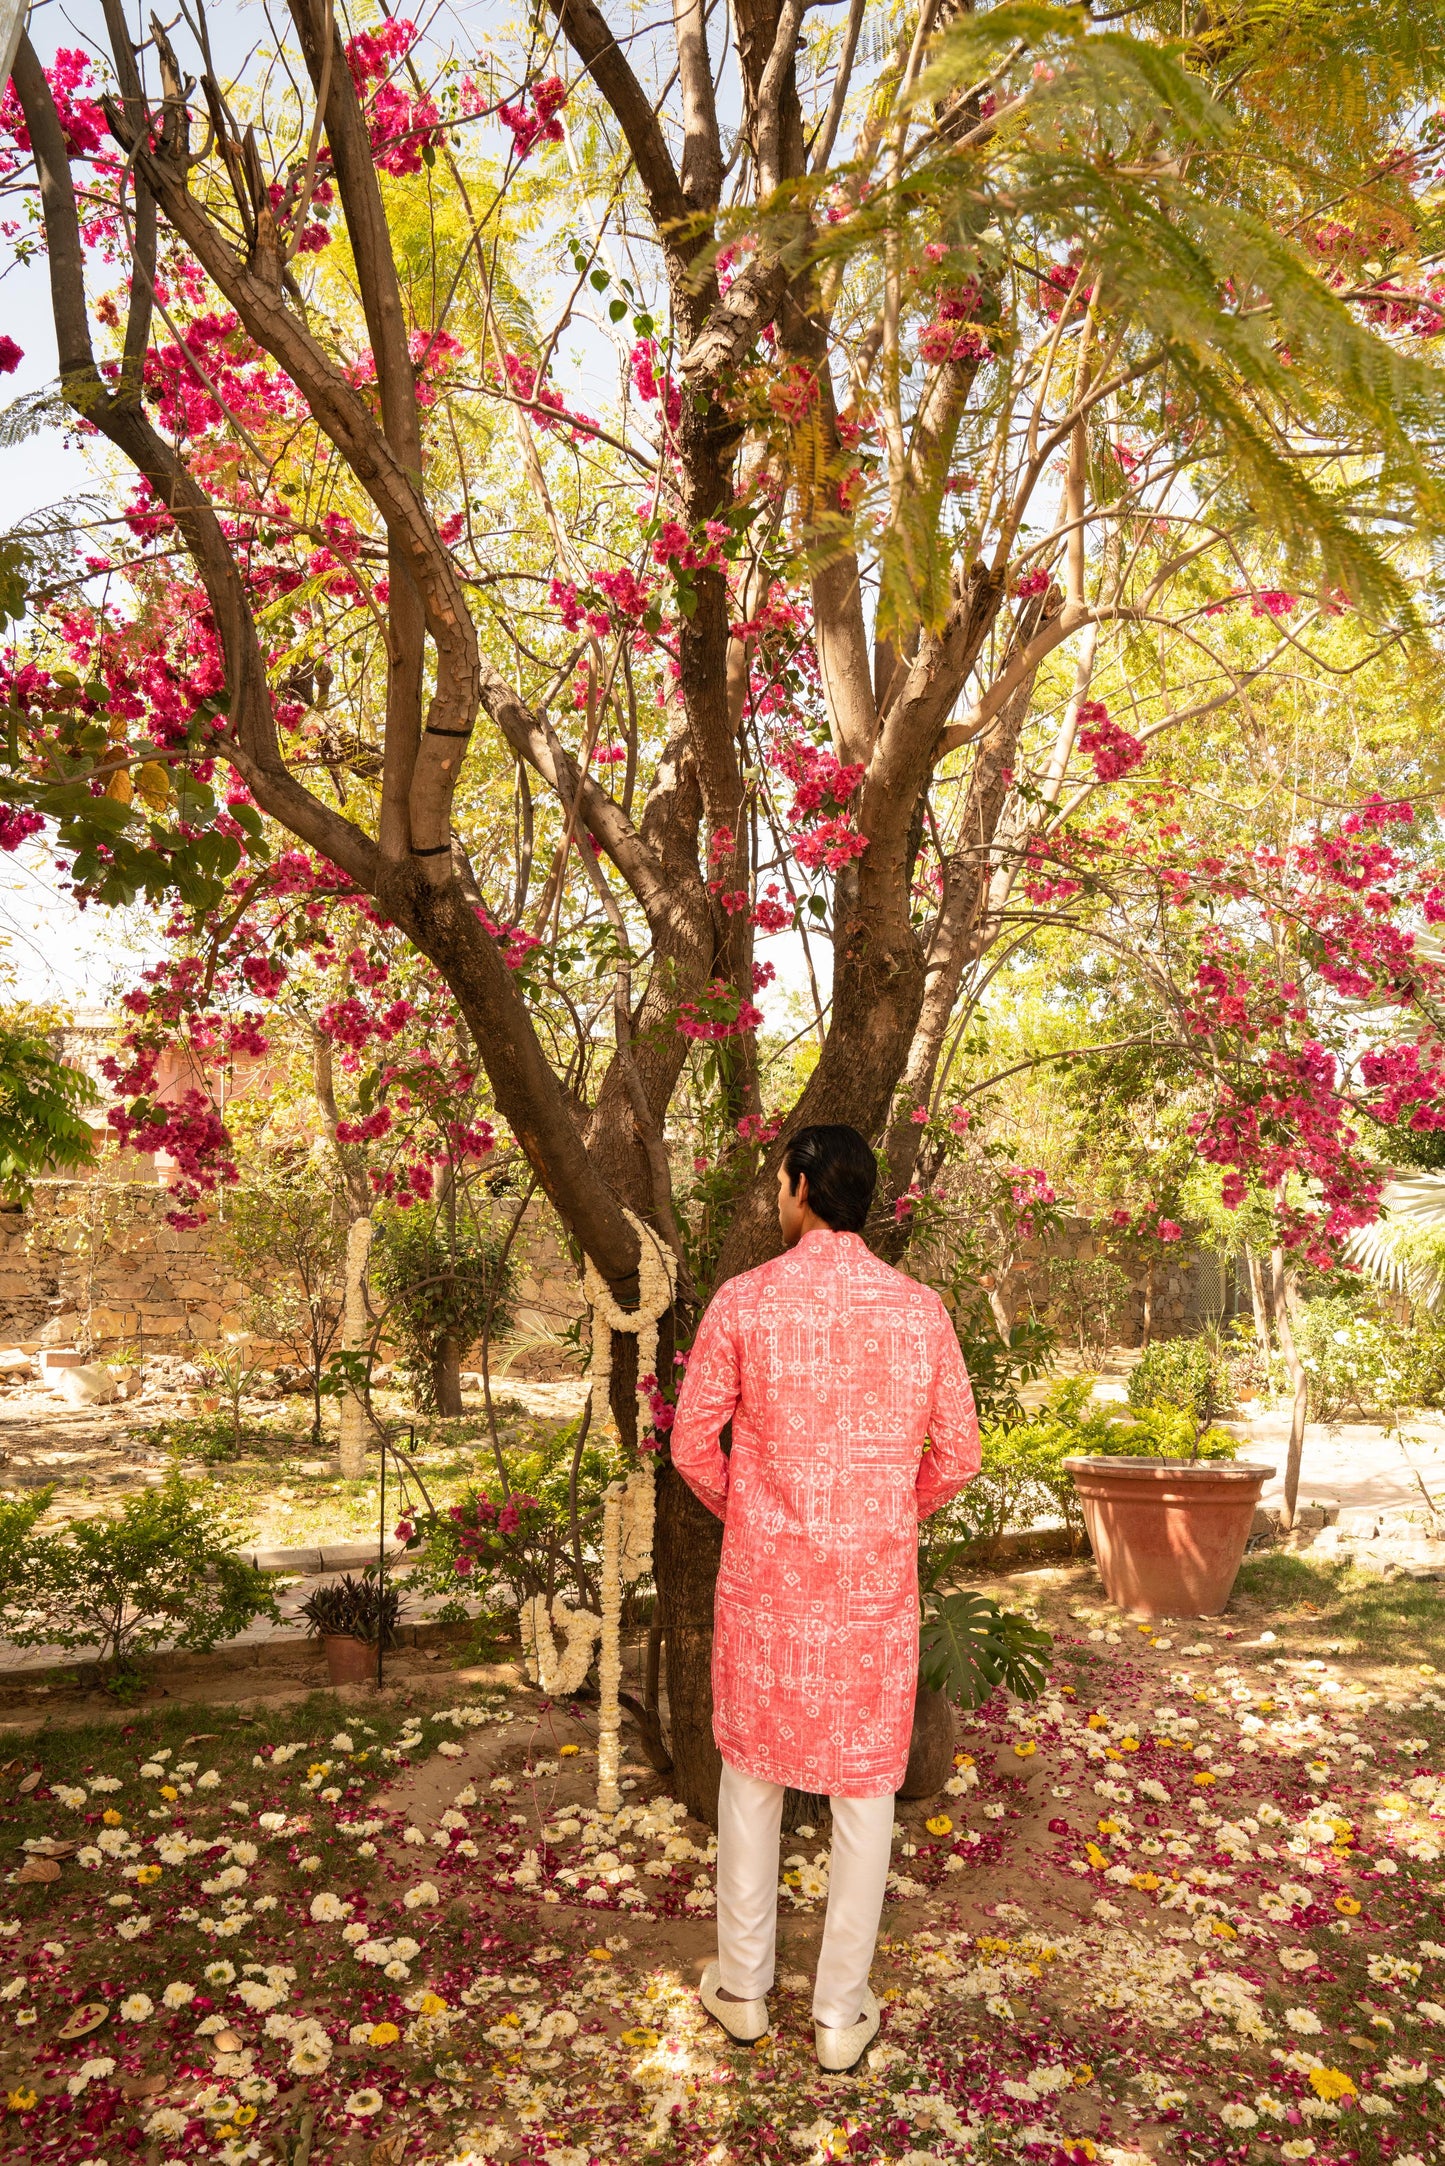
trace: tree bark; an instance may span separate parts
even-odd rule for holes
[[[722,1758],[713,1737],[711,1671],[714,1589],[722,1545],[722,1523],[697,1500],[668,1462],[659,1468],[654,1539],[654,1574],[665,1641],[670,1740],[676,1792],[692,1813],[715,1827]]]
[[[1289,1278],[1282,1249],[1275,1247],[1271,1252],[1271,1272],[1275,1327],[1286,1368],[1293,1385],[1291,1424],[1286,1467],[1282,1525],[1287,1532],[1292,1528],[1295,1520],[1308,1401],[1308,1375],[1298,1351],[1292,1326]]]
[[[343,1287],[342,1350],[349,1353],[365,1351],[369,1337],[366,1297],[366,1280],[373,1230],[370,1215],[351,1218],[347,1235]],[[367,1419],[364,1395],[348,1384],[341,1402],[340,1423],[340,1469],[343,1479],[358,1480],[365,1474]]]
[[[1267,1359],[1271,1349],[1270,1322],[1266,1289],[1260,1259],[1252,1248],[1246,1246],[1245,1254],[1253,1317],[1257,1341],[1260,1351]]]
[[[457,1418],[463,1414],[460,1381],[461,1346],[453,1333],[443,1333],[435,1343],[431,1364],[431,1380],[436,1413],[444,1418]]]

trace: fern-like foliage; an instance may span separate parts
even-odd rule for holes
[[[93,1153],[93,1135],[82,1110],[96,1101],[97,1092],[87,1076],[59,1059],[33,1023],[23,1019],[0,1019],[0,1190],[21,1200],[28,1195],[35,1178],[44,1173],[86,1166]]]
[[[820,240],[820,254],[857,275],[912,226],[951,232],[960,273],[1005,307],[991,341],[1004,368],[1018,336],[1008,301],[1073,265],[1092,300],[1093,335],[1122,394],[1161,402],[1179,446],[1179,487],[1187,499],[1212,491],[1274,536],[1301,570],[1399,625],[1414,622],[1408,585],[1393,559],[1401,536],[1441,529],[1445,494],[1437,453],[1445,418],[1445,373],[1418,341],[1387,335],[1388,309],[1379,302],[1400,265],[1428,265],[1441,212],[1405,171],[1411,117],[1445,84],[1445,4],[1382,8],[1368,0],[1302,6],[1269,0],[1200,9],[1185,35],[1177,8],[1142,6],[1120,30],[1096,28],[1083,8],[1010,0],[955,13],[909,103],[953,121]],[[1322,255],[1320,204],[1395,240],[1371,245],[1369,265]],[[1064,398],[1074,334],[1064,342],[1052,404]]]

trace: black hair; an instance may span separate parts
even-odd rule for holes
[[[799,1175],[807,1175],[809,1206],[831,1229],[861,1233],[870,1210],[877,1179],[877,1164],[867,1139],[855,1128],[842,1124],[820,1124],[803,1127],[789,1140],[783,1160],[791,1191],[796,1194]]]

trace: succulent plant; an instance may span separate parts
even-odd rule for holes
[[[372,1646],[380,1639],[387,1650],[397,1644],[397,1627],[401,1613],[401,1597],[393,1582],[382,1583],[375,1567],[368,1567],[360,1578],[347,1574],[316,1589],[299,1609],[311,1634],[329,1637],[350,1637]]]

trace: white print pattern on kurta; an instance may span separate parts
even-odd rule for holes
[[[950,1319],[936,1293],[881,1262],[856,1234],[810,1231],[790,1253],[727,1282],[705,1312],[690,1357],[671,1438],[672,1463],[725,1527],[716,1598],[712,1671],[715,1737],[724,1759],[747,1775],[817,1793],[865,1797],[897,1790],[907,1762],[917,1675],[917,1522],[957,1493],[979,1469],[978,1428],[971,1387]],[[717,1440],[731,1418],[731,1457]]]

